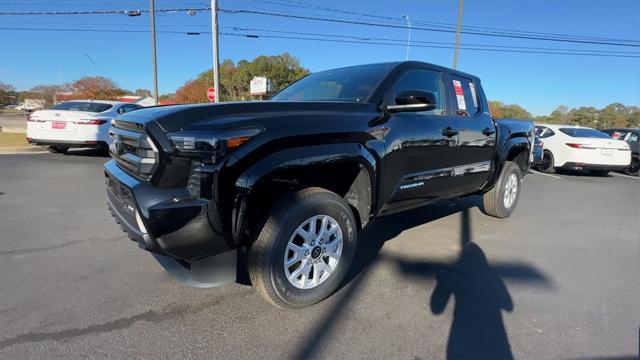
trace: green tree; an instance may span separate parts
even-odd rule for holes
[[[251,99],[249,92],[249,85],[252,77],[261,76],[271,79],[273,86],[272,91],[278,91],[299,78],[309,74],[308,70],[300,66],[299,61],[288,53],[284,53],[276,56],[260,56],[251,61],[241,60],[236,63],[229,59],[222,62],[220,66],[220,96],[222,101],[234,101]],[[213,85],[213,70],[211,69],[203,72],[195,79],[189,81],[176,91],[176,100],[180,102],[207,102],[206,89]]]

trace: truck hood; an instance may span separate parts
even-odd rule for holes
[[[315,115],[335,113],[346,113],[375,111],[375,105],[370,103],[338,102],[284,102],[263,101],[259,102],[236,102],[209,104],[181,105],[161,106],[141,109],[120,116],[116,119],[123,121],[128,121],[145,124],[151,121],[156,121],[165,132],[169,132],[188,128],[196,128],[202,126],[228,126],[250,120],[262,119],[266,120],[271,117],[306,115]]]

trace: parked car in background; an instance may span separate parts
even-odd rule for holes
[[[536,132],[536,136],[534,140],[534,143],[532,155],[532,167],[536,167],[542,163],[543,159],[543,148],[544,144],[542,140],[538,137]],[[537,128],[536,131],[537,133]]]
[[[630,145],[631,151],[631,163],[629,167],[624,170],[628,175],[638,176],[640,169],[640,128],[615,128],[611,129],[606,129],[601,131],[608,134],[614,139],[621,140],[626,142]]]
[[[64,153],[71,147],[89,147],[107,150],[110,142],[109,131],[110,121],[117,116],[143,107],[136,104],[99,100],[75,100],[60,103],[47,110],[36,111],[28,116],[27,129],[27,140],[30,144],[47,146],[50,152]]]
[[[613,170],[623,170],[631,164],[631,153],[629,145],[624,141],[612,139],[609,135],[600,131],[586,127],[566,125],[536,124],[537,137],[544,141],[543,160],[538,166],[539,171],[550,173],[558,169],[562,169],[580,171],[587,170],[596,175],[604,175]]]
[[[22,111],[29,113],[30,113],[37,110],[43,109],[45,106],[45,100],[41,99],[26,99],[15,107],[15,110]]]

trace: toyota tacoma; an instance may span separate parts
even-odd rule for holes
[[[523,178],[531,163],[534,129],[531,121],[493,120],[479,79],[472,75],[427,63],[411,61],[354,66],[315,73],[298,80],[271,97],[269,101],[165,106],[143,109],[118,116],[112,121],[110,153],[113,159],[104,164],[109,209],[122,228],[143,249],[151,252],[165,269],[184,283],[199,287],[219,286],[236,280],[237,250],[247,254],[246,269],[254,286],[265,299],[280,307],[297,308],[314,304],[329,296],[344,280],[356,250],[359,232],[377,217],[442,200],[482,193],[484,213],[501,218],[509,217],[518,202]]]

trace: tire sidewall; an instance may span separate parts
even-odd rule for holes
[[[544,150],[543,153],[543,160],[544,162],[544,157],[547,156],[550,158],[550,163],[548,168],[544,169],[542,167],[538,166],[538,170],[545,173],[551,173],[555,172],[555,170],[554,166],[555,160],[553,155],[550,151],[546,150]]]
[[[517,206],[522,189],[522,176],[519,168],[516,164],[512,163],[508,163],[504,168],[501,177],[499,185],[498,207],[503,217],[507,217],[514,211]],[[506,190],[506,186],[509,178],[512,174],[516,174],[517,180],[517,189],[516,196],[511,206],[508,209],[504,204],[504,195]]]
[[[348,271],[355,253],[356,233],[355,220],[348,206],[335,198],[321,194],[324,196],[306,200],[292,208],[278,221],[282,226],[274,237],[276,237],[268,257],[268,263],[264,270],[269,272],[267,277],[277,296],[290,307],[304,307],[318,302],[329,296],[341,283]],[[289,239],[298,226],[308,219],[316,215],[328,215],[336,220],[341,228],[343,237],[343,248],[338,264],[328,279],[313,289],[299,289],[289,282],[284,271],[284,255]]]

